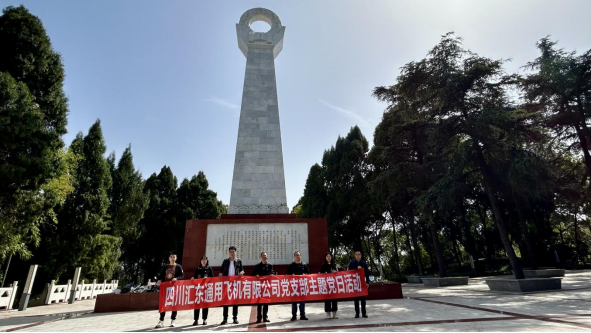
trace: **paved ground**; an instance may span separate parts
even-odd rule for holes
[[[483,278],[470,279],[470,284],[466,287],[427,288],[420,285],[403,284],[404,299],[383,301],[368,301],[368,319],[354,319],[353,302],[339,303],[339,319],[325,319],[322,303],[307,304],[306,310],[309,321],[290,322],[291,305],[276,305],[269,308],[269,316],[272,322],[266,324],[250,324],[256,316],[256,307],[240,306],[238,319],[241,324],[218,326],[222,316],[221,308],[210,308],[208,326],[191,327],[193,320],[192,311],[179,312],[175,328],[154,329],[159,315],[153,311],[125,313],[93,314],[92,310],[94,306],[94,300],[80,301],[73,305],[61,304],[32,308],[24,312],[12,311],[0,311],[0,331],[130,331],[134,332],[153,331],[262,331],[279,332],[302,331],[591,331],[591,271],[568,272],[563,281],[563,291],[522,294],[505,294],[489,292]],[[166,323],[170,323],[168,313]]]

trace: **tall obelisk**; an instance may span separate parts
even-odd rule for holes
[[[232,189],[228,214],[266,214],[289,213],[287,205],[277,93],[274,60],[282,50],[285,27],[281,23],[277,15],[268,9],[254,8],[245,12],[236,26],[239,48],[247,58],[233,176]],[[249,26],[256,21],[265,21],[272,27],[266,32],[255,32]]]

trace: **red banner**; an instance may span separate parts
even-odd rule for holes
[[[248,276],[217,277],[189,280],[180,280],[172,282],[164,282],[160,284],[159,307],[159,312],[195,309],[244,304],[297,302],[366,296],[368,293],[363,269],[359,269],[327,274],[291,275],[272,275],[260,277]]]

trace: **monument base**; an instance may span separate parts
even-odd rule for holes
[[[494,278],[485,280],[491,291],[506,292],[529,292],[561,289],[561,278],[535,278],[525,279],[503,278]]]
[[[468,285],[468,281],[469,277],[467,276],[460,277],[447,277],[443,278],[437,277],[425,277],[421,278],[422,282],[423,282],[424,286],[433,287],[444,287],[449,286]]]

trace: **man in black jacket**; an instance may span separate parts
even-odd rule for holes
[[[287,275],[305,275],[309,274],[309,270],[308,265],[301,260],[301,253],[297,250],[294,254],[294,261],[288,266]],[[300,316],[300,320],[309,320],[305,315],[305,302],[299,302]],[[292,316],[291,321],[295,321],[297,318],[297,302],[292,302]]]
[[[350,270],[359,269],[363,269],[364,271],[366,282],[366,286],[369,287],[370,279],[369,277],[370,273],[368,268],[366,262],[362,260],[362,255],[361,251],[357,250],[355,252],[355,260],[350,261],[348,268]],[[362,296],[354,298],[355,318],[359,318],[359,311],[360,313],[359,305],[361,302],[361,313],[363,318],[368,318],[366,311],[366,301],[365,296]]]
[[[176,264],[177,257],[177,253],[175,251],[171,251],[169,255],[169,264],[162,269],[157,282],[158,286],[163,281],[167,282],[170,281],[176,281],[182,279],[184,274],[183,270],[181,265]],[[165,312],[161,312],[159,321],[156,328],[162,328],[164,325]],[[171,320],[171,327],[174,327],[177,314],[177,311],[172,311]]]
[[[260,254],[261,262],[256,265],[254,270],[253,275],[258,277],[261,276],[273,275],[273,268],[272,264],[267,261],[267,257],[268,257],[266,252],[263,252]],[[260,304],[260,302],[257,306],[257,319],[256,323],[261,323],[261,319],[265,322],[271,322],[268,318],[268,304]],[[262,315],[260,314],[262,309]]]
[[[224,260],[221,266],[221,270],[218,276],[228,276],[243,275],[244,273],[242,263],[240,259],[236,258],[236,252],[237,250],[235,246],[229,246],[229,258],[225,259]],[[228,312],[228,306],[223,306],[223,320],[220,325],[224,325],[227,324]],[[233,324],[237,324],[239,323],[237,319],[238,311],[238,306],[233,304]]]

